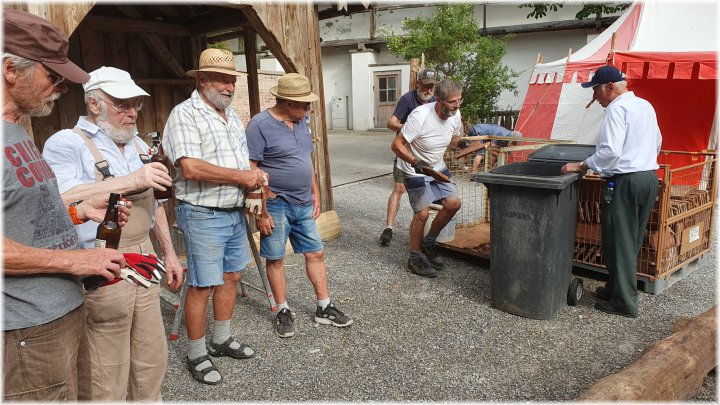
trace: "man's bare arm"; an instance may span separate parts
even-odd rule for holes
[[[394,153],[401,159],[411,165],[416,159],[410,148],[409,144],[405,139],[402,133],[398,133],[394,139],[391,148]]]
[[[219,184],[235,184],[245,189],[256,189],[262,186],[262,175],[265,174],[269,180],[269,176],[265,172],[259,169],[245,170],[226,168],[221,167],[197,158],[182,157],[178,160],[178,164],[182,172],[185,179],[199,181],[209,182]]]
[[[403,125],[397,117],[393,115],[394,116],[391,116],[387,123],[387,128],[396,132],[400,131],[403,126]]]

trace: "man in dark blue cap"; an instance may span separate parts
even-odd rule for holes
[[[636,280],[636,260],[642,244],[649,216],[654,206],[658,190],[657,161],[662,139],[655,112],[651,104],[628,90],[624,75],[615,66],[603,66],[596,71],[591,81],[582,84],[582,88],[593,88],[593,100],[597,100],[606,110],[601,126],[595,154],[582,162],[565,164],[562,168],[562,173],[575,172],[585,173],[590,168],[606,180],[606,185],[601,215],[603,258],[609,274],[608,284],[596,290],[598,300],[594,307],[603,312],[634,318],[638,316]]]

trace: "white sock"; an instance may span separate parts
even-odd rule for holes
[[[281,311],[283,309],[288,309],[289,311],[289,307],[287,303],[288,302],[283,302],[285,303],[277,304],[278,311]]]
[[[330,298],[325,298],[327,299],[317,300],[317,304],[321,309],[325,309],[329,304],[331,302]]]

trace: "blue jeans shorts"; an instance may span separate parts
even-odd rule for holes
[[[313,214],[313,206],[294,206],[280,197],[267,199],[267,209],[273,220],[274,226],[272,234],[268,236],[262,236],[260,242],[260,256],[270,260],[279,260],[285,256],[285,246],[289,237],[294,253],[311,253],[323,251],[324,246],[319,234]]]
[[[224,284],[223,274],[241,271],[252,261],[247,237],[245,216],[242,208],[234,210],[222,210],[188,204],[181,202],[176,209],[177,223],[183,235],[188,264],[188,285],[196,287],[208,287]]]
[[[432,177],[426,176],[411,176],[404,172],[405,185],[410,204],[414,212],[419,212],[426,208],[432,203],[444,198],[457,197],[458,193],[457,188],[454,184],[435,181]],[[441,172],[451,178],[450,171],[446,169]]]

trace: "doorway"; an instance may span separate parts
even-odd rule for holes
[[[400,71],[386,71],[374,73],[374,92],[375,104],[374,127],[378,129],[385,128],[389,119],[393,114],[397,101],[401,95],[400,90]]]

